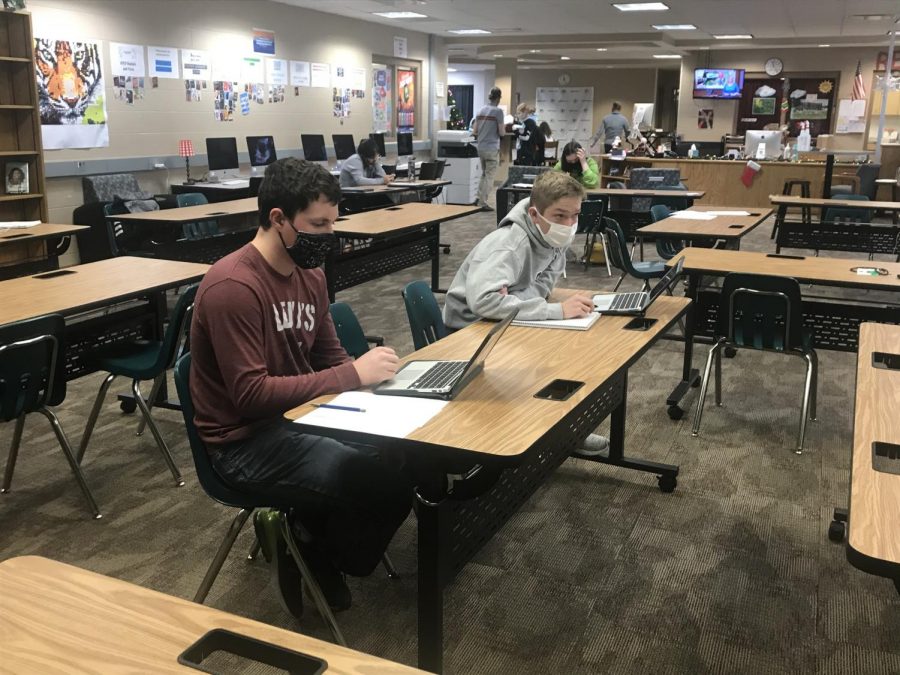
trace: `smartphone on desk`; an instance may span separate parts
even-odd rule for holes
[[[560,379],[555,379],[546,386],[537,392],[533,397],[556,401],[564,401],[571,397],[574,393],[584,385],[584,382]]]

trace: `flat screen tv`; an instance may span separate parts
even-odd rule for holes
[[[742,93],[745,71],[741,69],[727,69],[697,68],[694,73],[693,99],[739,99]]]

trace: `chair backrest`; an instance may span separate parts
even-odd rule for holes
[[[438,166],[436,162],[421,162],[418,173],[418,178],[422,180],[435,180],[437,177]]]
[[[623,232],[618,222],[613,219],[608,217],[603,217],[603,223],[608,243],[608,249],[606,253],[609,264],[616,268],[625,272],[632,273],[634,270],[627,252],[627,242]]]
[[[581,210],[579,215],[577,233],[593,233],[601,231],[603,224],[603,217],[606,212],[608,204],[608,199],[604,196],[595,196],[595,198],[584,200],[581,205]]]
[[[370,349],[362,328],[355,314],[347,303],[335,302],[330,305],[329,309],[339,341],[347,353],[355,359],[360,357]]]
[[[867,197],[871,199],[875,199],[877,187],[876,180],[880,172],[881,167],[881,163],[868,163],[860,165],[857,171],[857,175],[860,179],[859,194]]]
[[[141,190],[137,178],[134,174],[103,174],[105,175],[87,176],[82,177],[82,186],[84,203],[103,202],[111,201],[117,196],[123,199],[134,199],[147,198],[149,195]]]
[[[194,423],[195,412],[190,391],[189,380],[191,364],[191,354],[187,353],[177,361],[174,368],[174,378],[187,434],[199,482],[204,491],[213,499],[228,506],[239,507],[259,506],[255,501],[227,486],[214,470],[207,448],[201,439]]]
[[[552,158],[554,160],[558,160],[559,145],[559,141],[547,141],[545,144],[545,156],[548,160]],[[552,149],[552,155],[550,152]]]
[[[181,355],[186,342],[192,314],[194,301],[199,284],[193,284],[186,289],[179,298],[177,303],[170,317],[163,339],[157,362],[154,369],[161,370],[170,368]]]
[[[182,228],[185,238],[190,239],[199,239],[205,237],[211,236],[218,233],[218,220],[214,220],[196,221],[183,224]],[[176,196],[178,208],[183,207],[209,204],[205,195],[201,193],[183,193]]]
[[[60,315],[52,314],[0,326],[0,421],[10,421],[24,414],[33,412],[45,405],[59,405],[66,397],[64,333],[66,320]]]
[[[851,208],[833,207],[826,210],[823,222],[831,224],[838,222],[857,224],[867,224],[872,222],[872,212],[870,209],[856,208]],[[848,195],[847,197],[854,196],[859,195]]]
[[[654,204],[650,210],[651,216],[653,223],[658,222],[667,218],[671,215],[671,211],[667,205],[661,204]]]
[[[402,292],[415,348],[417,350],[435,342],[449,334],[443,321],[440,309],[428,284],[424,281],[415,281],[408,284]]]
[[[441,179],[443,175],[448,160],[442,159],[437,161],[437,172],[436,179]]]
[[[249,179],[248,190],[249,188],[249,196],[252,197],[258,196],[260,186],[262,182],[264,176],[251,176]]]
[[[730,273],[723,281],[717,318],[717,334],[742,347],[783,351],[802,345],[802,332],[803,318],[799,283],[794,278],[764,275]]]
[[[662,205],[667,206],[671,211],[686,210],[689,206],[689,201],[687,197],[681,197],[673,195],[672,197],[665,197],[657,196],[651,198],[651,211],[653,205]],[[685,191],[685,187],[680,183],[677,185],[658,185],[655,189],[673,192],[674,193]]]

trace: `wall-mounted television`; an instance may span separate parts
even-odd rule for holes
[[[693,99],[739,99],[742,93],[745,71],[741,69],[725,69],[699,68],[694,71]]]

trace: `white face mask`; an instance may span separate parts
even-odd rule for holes
[[[545,233],[538,227],[539,232],[546,243],[552,247],[557,248],[567,248],[574,240],[577,228],[577,221],[571,226],[552,222],[536,211],[537,215],[541,217],[549,226],[549,231]]]

